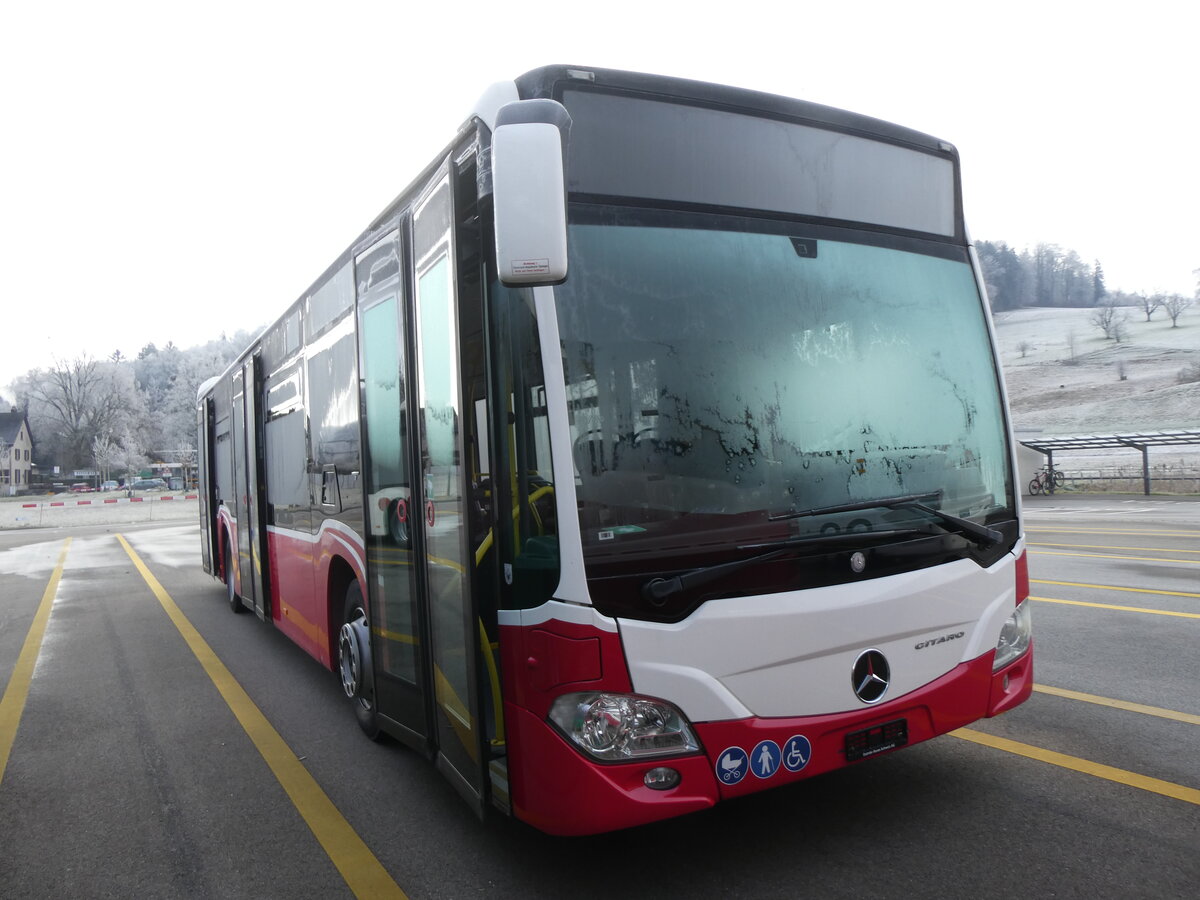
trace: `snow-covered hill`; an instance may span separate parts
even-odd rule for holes
[[[1179,384],[1179,373],[1188,366],[1200,364],[1200,309],[1193,307],[1180,316],[1177,329],[1159,310],[1148,323],[1140,310],[1128,308],[1127,337],[1119,343],[1104,338],[1099,328],[1091,323],[1094,309],[1026,309],[996,314],[994,318],[1016,429],[1070,434],[1079,433],[1200,428],[1200,382]]]
[[[1179,384],[1180,371],[1193,366],[1200,368],[1200,308],[1193,306],[1182,314],[1175,329],[1160,309],[1148,323],[1143,312],[1134,308],[1127,309],[1126,335],[1119,344],[1106,338],[1091,321],[1094,309],[1037,308],[998,313],[993,318],[1018,439],[1049,435],[1109,434],[1123,432],[1200,429],[1200,382]],[[1057,456],[1054,461],[1065,469],[1106,471],[1140,469],[1141,457],[1134,451],[1113,450]],[[1173,471],[1193,471],[1200,466],[1200,446],[1152,449],[1151,456],[1155,466],[1170,466]]]

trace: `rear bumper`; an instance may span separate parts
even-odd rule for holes
[[[718,801],[772,788],[847,766],[846,735],[903,718],[907,728],[907,744],[914,744],[1011,709],[1031,696],[1033,648],[999,673],[992,673],[992,652],[959,666],[922,688],[879,706],[829,715],[788,718],[753,718],[692,724],[705,750],[701,755],[604,766],[588,760],[544,720],[517,706],[506,703],[506,722],[509,733],[509,776],[514,810],[519,818],[548,833],[563,835],[591,834],[644,824],[711,807]],[[679,785],[661,792],[644,787],[644,774],[662,765],[680,772]],[[724,758],[748,767],[733,784],[722,780],[717,774]],[[793,752],[788,766],[783,764],[786,750],[803,747],[808,753]]]

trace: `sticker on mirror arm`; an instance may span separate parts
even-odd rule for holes
[[[549,258],[536,259],[511,260],[510,264],[512,275],[517,276],[546,275],[550,272]]]

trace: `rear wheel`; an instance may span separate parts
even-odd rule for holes
[[[344,692],[352,704],[359,727],[371,740],[378,740],[381,734],[374,699],[372,663],[370,648],[370,633],[360,584],[356,579],[348,586],[344,606],[343,624],[339,634],[338,649],[339,672]]]
[[[1065,474],[1060,470],[1055,470],[1053,474],[1054,485],[1060,487],[1065,484]]]
[[[1042,484],[1039,478],[1033,478],[1028,486],[1029,492],[1032,495],[1040,494],[1042,490]]]
[[[234,560],[231,543],[227,536],[225,543],[225,578],[227,590],[227,600],[234,613],[242,613],[244,608],[235,590],[233,568]]]

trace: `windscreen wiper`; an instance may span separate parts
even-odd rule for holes
[[[1004,539],[1004,535],[999,531],[976,523],[961,517],[935,509],[919,502],[896,503],[894,507],[911,508],[927,514],[957,528],[967,536],[974,537],[985,548],[999,543]]]
[[[913,534],[913,529],[892,529],[894,530],[793,537],[772,543],[745,545],[739,548],[745,550],[771,548],[768,552],[729,562],[699,568],[671,578],[655,577],[643,584],[641,594],[645,600],[658,605],[677,593],[710,583],[747,567],[778,558],[798,546],[829,542],[844,542],[848,539],[865,537],[878,538]],[[1004,537],[1001,532],[925,505],[921,500],[940,497],[940,491],[922,494],[907,495],[793,512],[769,518],[774,520],[825,515],[873,508],[914,509],[956,528],[966,536],[973,538],[984,547],[1000,543]]]
[[[846,534],[798,536],[766,543],[739,545],[738,550],[764,550],[769,551],[725,563],[702,567],[671,578],[655,577],[646,582],[641,589],[643,598],[657,605],[679,592],[706,584],[745,568],[783,556],[797,547],[825,543],[841,543],[862,537],[860,533]],[[913,533],[912,528],[894,531],[871,532],[870,536],[875,538]]]
[[[917,510],[957,528],[965,535],[974,538],[985,547],[1000,543],[1003,539],[1003,534],[996,530],[926,505],[922,501],[941,498],[942,494],[941,490],[919,494],[905,495],[804,510],[796,510],[768,517],[772,520],[779,520],[818,516],[876,508],[887,508],[892,509],[909,508]]]
[[[712,582],[746,567],[782,556],[791,550],[791,546],[778,548],[762,554],[721,564],[704,567],[670,578],[654,577],[642,585],[641,593],[643,598],[656,605],[660,605],[670,597],[680,592]]]
[[[876,508],[893,508],[899,505],[918,503],[923,500],[940,498],[943,493],[938,491],[876,499],[816,508],[805,510],[791,510],[787,512],[768,516],[768,520],[775,521],[818,516]]]

